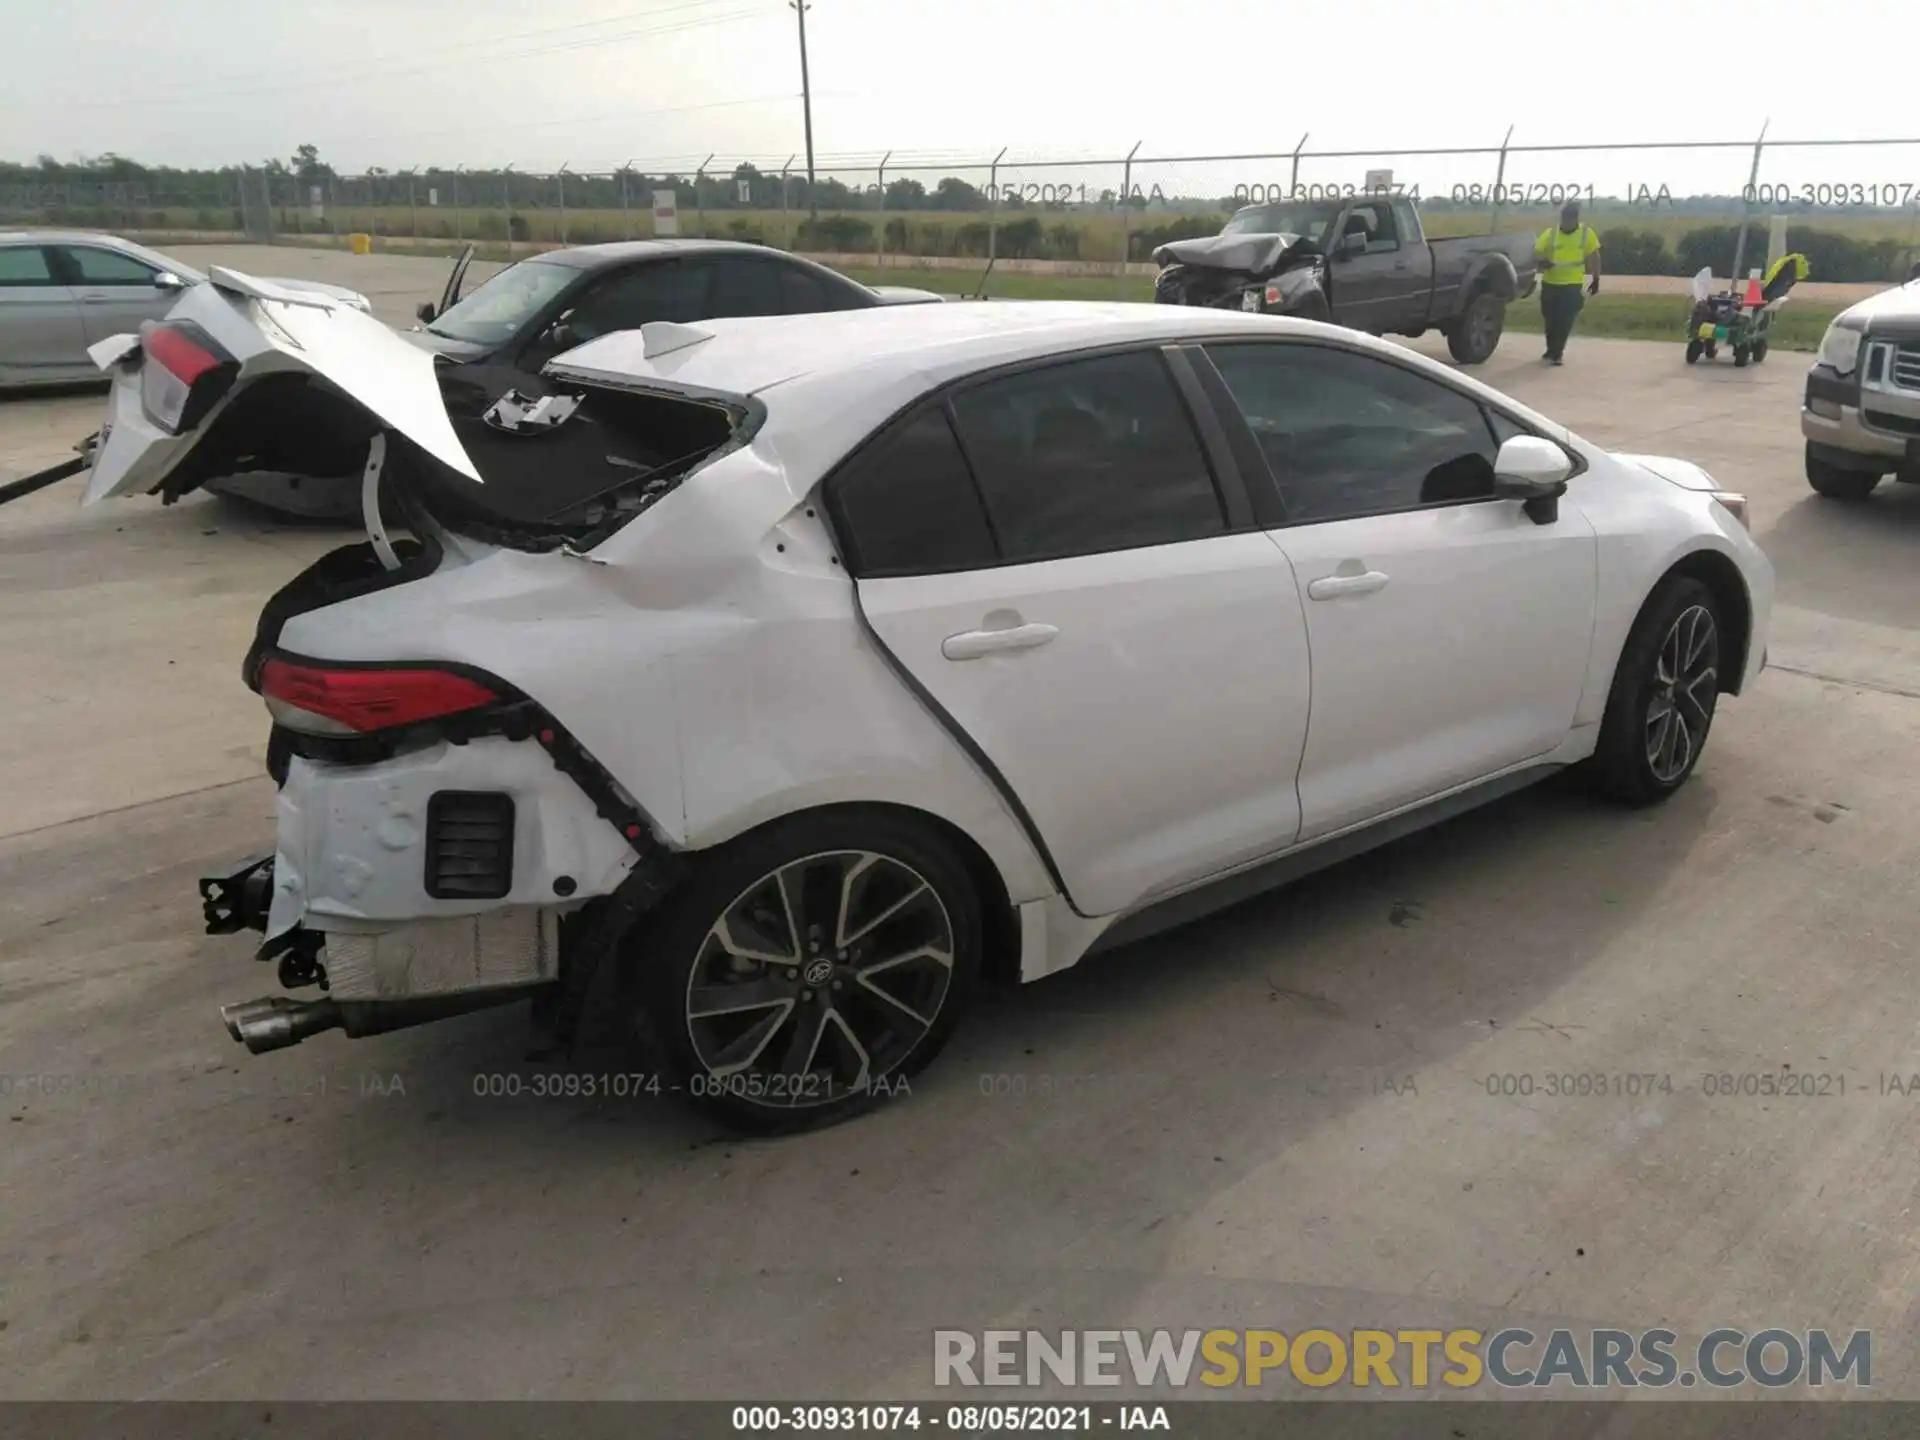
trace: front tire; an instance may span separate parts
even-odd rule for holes
[[[1815,492],[1827,498],[1856,503],[1867,500],[1882,478],[1878,472],[1844,468],[1817,458],[1809,445],[1805,454],[1805,470],[1809,484]]]
[[[764,1135],[810,1129],[851,1116],[890,1096],[905,1096],[905,1083],[943,1048],[970,1000],[980,971],[983,927],[978,895],[964,865],[932,830],[905,818],[858,812],[794,816],[715,851],[679,894],[631,939],[622,957],[628,1001],[642,1032],[655,1042],[671,1080],[699,1104],[740,1130]]]
[[[1690,365],[1698,363],[1705,349],[1704,343],[1696,339],[1689,342],[1686,347],[1685,356],[1686,363]]]
[[[1645,604],[1624,645],[1603,719],[1592,771],[1598,791],[1609,798],[1638,807],[1663,801],[1679,790],[1695,768],[1708,736],[1718,697],[1723,629],[1718,600],[1705,584],[1689,577],[1675,576],[1663,581]]]
[[[1447,333],[1449,352],[1456,361],[1462,364],[1479,364],[1490,358],[1495,351],[1504,331],[1506,304],[1499,296],[1484,290],[1474,295]]]

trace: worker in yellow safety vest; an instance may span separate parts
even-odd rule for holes
[[[1542,313],[1546,338],[1545,360],[1551,365],[1561,365],[1565,348],[1586,295],[1598,294],[1600,273],[1600,241],[1591,227],[1581,223],[1579,203],[1570,201],[1562,208],[1559,227],[1546,229],[1536,238],[1535,257],[1540,269]]]

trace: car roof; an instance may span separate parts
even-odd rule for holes
[[[797,315],[700,321],[691,325],[613,332],[554,358],[548,369],[556,378],[755,397],[768,407],[763,428],[795,483],[805,487],[885,421],[925,394],[979,372],[1111,346],[1235,339],[1311,339],[1396,358],[1563,434],[1564,428],[1471,378],[1396,344],[1319,322],[1201,307],[1062,301],[961,301]],[[685,342],[701,332],[710,338],[645,355],[650,339]]]
[[[1272,336],[1331,329],[1304,322],[1218,309],[1115,302],[959,300],[939,303],[765,317],[703,320],[662,333],[653,327],[615,332],[564,353],[552,362],[555,371],[585,379],[647,384],[652,382],[743,395],[807,381],[809,388],[868,382],[874,369],[888,369],[919,377],[925,390],[980,370],[1101,346],[1239,335]],[[650,336],[676,332],[685,340],[691,331],[710,338],[647,358]]]
[[[582,269],[594,269],[641,259],[658,258],[695,253],[717,253],[786,254],[767,246],[742,241],[671,238],[610,242],[568,247],[542,252],[530,258]]]

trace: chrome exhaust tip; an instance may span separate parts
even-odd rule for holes
[[[251,1053],[258,1054],[292,1046],[313,1035],[342,1027],[343,1018],[334,1000],[300,1001],[281,996],[271,996],[221,1007],[221,1018],[233,1039],[244,1044]]]

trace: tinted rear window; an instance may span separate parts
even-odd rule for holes
[[[1004,557],[1009,562],[1032,561],[1200,539],[1226,530],[1224,513],[1203,449],[1159,354],[1134,352],[1060,363],[1019,372],[966,389],[954,399],[954,414]]]

